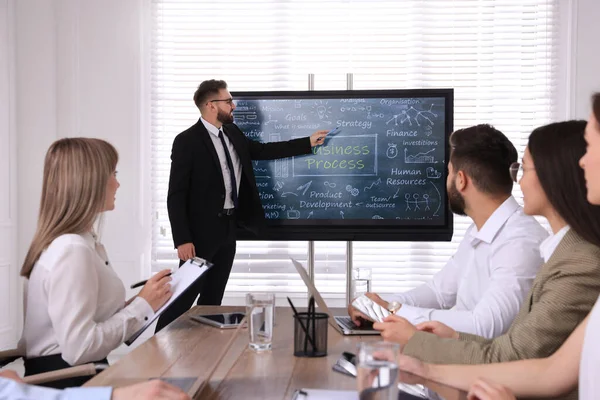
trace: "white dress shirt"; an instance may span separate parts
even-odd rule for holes
[[[229,168],[227,164],[225,152],[220,139],[218,138],[219,129],[201,117],[202,122],[210,134],[213,143],[219,159],[225,186],[225,199],[223,208],[226,209],[234,208],[234,206],[231,193],[232,193],[231,181],[229,173]],[[241,180],[242,168],[239,157],[233,145],[226,134],[223,133],[224,140],[228,148],[234,169],[234,175],[237,183],[236,194],[239,190],[240,180]]]
[[[62,357],[68,364],[75,365],[103,359],[112,351],[143,326],[145,322],[154,315],[153,310],[144,298],[137,297],[125,308],[125,287],[110,265],[104,248],[90,232],[84,235],[72,234],[62,235],[55,239],[42,254],[33,269],[27,284],[25,294],[25,319],[22,337],[19,346],[25,353],[28,358],[62,353]]]
[[[543,262],[539,252],[540,243],[549,235],[532,216],[526,216],[512,195],[491,215],[479,231],[474,224],[469,227],[455,254],[431,281],[405,293],[386,297],[388,301],[394,300],[403,304],[396,314],[405,318],[414,324],[432,320],[439,321],[451,327],[457,331],[474,334],[488,338],[493,338],[505,333],[518,313],[522,302],[530,290],[534,278]]]
[[[598,375],[600,371],[600,342],[597,340],[600,335],[600,296],[591,312],[587,325],[583,343],[580,363],[579,382],[579,399],[584,400],[596,400],[600,398],[600,383],[598,380]]]
[[[112,388],[108,387],[72,388],[61,390],[31,385],[20,383],[10,379],[0,377],[0,400],[110,400],[112,395]]]

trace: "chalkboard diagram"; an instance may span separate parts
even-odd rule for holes
[[[434,125],[434,119],[437,118],[437,114],[433,112],[435,104],[431,103],[428,109],[423,109],[419,110],[413,106],[405,106],[401,108],[401,112],[398,114],[396,114],[385,123],[387,124],[394,123],[394,125],[399,126],[399,120],[401,125],[406,123],[412,127],[413,123],[420,127],[422,123],[424,124],[428,123],[430,126]]]
[[[408,164],[412,163],[416,164],[435,163],[437,162],[431,154],[435,151],[435,148],[425,152],[418,153],[413,155],[409,155],[408,152],[409,152],[407,148],[404,149],[405,157],[405,163]]]
[[[332,107],[329,105],[327,100],[316,100],[312,106],[311,110],[318,118],[323,123],[331,125],[332,123],[330,119],[332,112]],[[296,108],[301,108],[300,106]]]
[[[340,127],[341,132],[327,137],[324,144],[313,148],[310,154],[285,159],[266,161],[253,161],[253,167],[266,218],[273,220],[365,220],[382,219],[401,224],[427,224],[442,225],[445,221],[447,128],[445,124],[445,97],[371,98],[304,98],[238,99],[234,113],[235,122],[250,139],[265,142],[281,141],[308,136],[316,130]]]

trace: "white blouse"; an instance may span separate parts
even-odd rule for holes
[[[579,399],[584,400],[595,400],[600,398],[600,383],[598,379],[600,371],[600,345],[598,338],[600,335],[600,296],[590,314],[585,333],[580,363],[579,384]]]
[[[28,358],[62,353],[62,358],[72,366],[102,359],[144,325],[146,321],[154,315],[153,310],[144,298],[137,297],[125,308],[125,287],[110,265],[104,248],[90,232],[84,235],[66,234],[55,239],[43,253],[35,265],[26,286],[25,295],[25,319],[22,337],[19,346],[25,353]]]

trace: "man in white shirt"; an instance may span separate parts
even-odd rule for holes
[[[538,246],[549,235],[533,217],[525,215],[511,194],[513,184],[509,171],[510,165],[517,160],[517,151],[507,137],[490,125],[478,125],[455,131],[450,138],[451,151],[447,188],[450,207],[454,213],[468,216],[473,220],[455,254],[431,281],[405,293],[388,296],[384,299],[374,293],[366,294],[373,300],[387,309],[392,301],[399,302],[400,308],[394,313],[415,324],[433,320],[442,322],[456,330],[489,338],[498,337],[509,328],[530,288],[536,274],[543,262]],[[349,304],[348,310],[355,324],[360,325],[364,316]]]
[[[0,399],[5,400],[84,400],[156,400],[160,399],[167,400],[188,400],[191,398],[179,389],[171,385],[159,380],[155,380],[127,386],[115,389],[107,387],[71,388],[63,390],[23,384],[20,378],[14,371],[8,370],[4,370],[0,372]]]

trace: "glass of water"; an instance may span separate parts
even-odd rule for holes
[[[359,396],[359,400],[397,400],[398,396],[398,376],[399,370],[398,363],[398,359],[400,348],[399,344],[386,342],[360,342],[357,360],[358,367],[357,370],[357,381]]]
[[[352,299],[356,298],[368,292],[371,292],[371,268],[354,268],[352,271]]]
[[[273,323],[274,309],[274,303],[275,297],[273,293],[248,293],[246,296],[246,313],[248,321],[249,333],[249,347],[254,350],[260,352],[270,350],[272,346]]]

